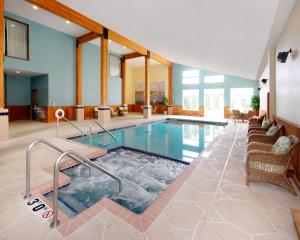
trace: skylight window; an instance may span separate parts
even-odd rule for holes
[[[204,83],[223,83],[224,81],[224,75],[214,75],[212,76],[205,76],[204,79]]]
[[[182,83],[185,84],[199,84],[199,78],[200,74],[199,70],[190,70],[188,71],[183,71],[182,74]]]

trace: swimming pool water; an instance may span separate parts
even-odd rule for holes
[[[213,125],[196,122],[191,122],[168,120],[168,121],[149,123],[136,126],[112,130],[111,133],[117,138],[117,142],[108,134],[105,132],[101,132],[93,135],[92,140],[87,136],[83,138],[79,137],[73,138],[73,140],[87,144],[91,144],[96,147],[111,149],[121,146],[129,147],[135,149],[142,150],[147,152],[154,153],[171,158],[182,160],[189,162],[193,161],[202,152],[206,145],[210,143],[222,130],[224,126]]]
[[[94,162],[108,170],[120,178],[123,185],[123,191],[118,195],[118,185],[117,181],[93,168],[90,177],[88,170],[85,166],[80,165],[64,170],[65,174],[71,177],[71,183],[59,189],[59,208],[65,212],[69,217],[73,217],[85,210],[104,197],[109,198],[137,214],[141,214],[166,188],[183,170],[187,165],[178,162],[147,154],[122,148],[113,150],[107,155],[97,158]],[[53,201],[53,191],[44,195],[50,200]]]

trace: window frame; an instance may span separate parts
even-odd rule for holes
[[[237,91],[242,89],[246,89],[250,90],[250,89],[252,90],[252,94],[251,95],[249,94],[250,99],[249,103],[251,104],[251,98],[254,94],[255,96],[255,91],[253,87],[232,87],[229,89],[230,99],[230,109],[233,110],[231,109],[236,109],[242,111],[244,110],[236,108],[233,106],[232,105],[233,101],[232,96],[238,96],[231,93],[234,93],[231,91],[235,91],[235,90]],[[239,96],[243,96],[241,95],[245,96],[245,94],[239,94]],[[249,105],[248,112],[251,108]],[[247,95],[248,97],[248,94]]]
[[[186,70],[182,71],[182,81],[181,81],[183,85],[196,85],[200,83],[200,70],[194,69],[192,70]],[[195,79],[199,80],[197,82],[187,83],[184,82],[184,79],[191,79],[195,80]],[[197,74],[188,76],[184,76],[184,72],[185,73],[188,72],[197,72]]]
[[[220,84],[225,82],[225,76],[221,74],[217,75],[208,75],[204,76],[203,82],[206,84]],[[222,81],[206,81],[206,78],[211,78],[214,77],[221,77],[223,78]]]
[[[200,104],[199,102],[200,98],[199,93],[200,93],[199,89],[183,89],[182,92],[182,110],[187,111],[199,111]],[[197,91],[198,93],[198,99],[197,108],[193,109],[185,109],[184,100],[184,92],[187,91]]]
[[[4,33],[5,49],[4,56],[7,57],[21,60],[28,61],[30,60],[30,47],[29,49],[30,44],[29,31],[30,29],[29,24],[24,22],[10,17],[4,16]],[[6,19],[17,22],[18,23],[25,25],[27,29],[26,40],[27,38],[27,49],[26,47],[27,53],[27,58],[23,58],[7,55],[7,32],[6,23]]]
[[[121,78],[122,76],[122,58],[119,56],[113,53],[109,53],[109,76],[112,77],[117,77]],[[112,72],[111,66],[112,68],[111,61],[111,57],[118,58],[120,62],[119,67],[119,75],[112,75],[111,72],[112,74],[111,70]]]

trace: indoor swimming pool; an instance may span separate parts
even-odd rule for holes
[[[106,132],[95,133],[93,136],[77,137],[71,139],[73,140],[100,148],[104,148],[109,151],[106,155],[96,158],[93,162],[109,171],[114,175],[120,178],[123,188],[121,193],[118,192],[118,182],[107,175],[94,170],[90,173],[86,167],[82,165],[78,165],[61,171],[71,178],[71,182],[59,189],[59,207],[71,218],[79,214],[90,207],[97,202],[104,198],[108,198],[128,209],[136,214],[142,214],[177,177],[189,164],[195,160],[208,144],[212,142],[219,133],[223,130],[224,126],[220,125],[197,122],[192,122],[177,120],[166,120],[164,121],[154,122],[117,129],[110,131],[113,136]],[[44,195],[51,201],[53,197],[53,191]]]
[[[224,128],[224,124],[220,125],[209,123],[193,122],[177,120],[168,120],[166,121],[156,122],[112,130],[109,131],[116,137],[117,141],[106,132],[102,132],[95,134],[90,138],[89,136],[72,138],[74,140],[85,144],[89,144],[101,148],[111,149],[122,146],[143,151],[161,156],[189,162],[193,161],[203,150]]]

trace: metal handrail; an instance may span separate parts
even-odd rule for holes
[[[88,159],[75,152],[71,150],[62,153],[59,157],[55,162],[54,167],[54,173],[53,186],[54,190],[53,199],[53,220],[51,224],[50,225],[51,228],[55,228],[59,226],[60,222],[58,219],[58,181],[59,165],[63,158],[67,156],[73,156],[75,160],[80,161],[78,160],[84,161],[89,165],[106,174],[118,181],[119,187],[119,193],[123,192],[122,191],[122,183],[120,179],[105,169],[94,163]]]
[[[117,138],[109,131],[105,128],[97,121],[94,122],[99,126],[113,138],[114,138],[115,141],[118,142]]]
[[[75,128],[79,131],[81,132],[82,137],[88,134],[85,132],[73,123],[67,119],[68,118],[63,117],[64,120]]]
[[[31,159],[31,151],[34,146],[40,143],[42,143],[46,145],[59,152],[59,153],[63,153],[65,151],[57,147],[51,143],[43,139],[39,139],[30,144],[27,150],[26,157],[26,192],[24,198],[24,199],[28,199],[31,197],[30,188],[30,181],[31,181],[30,177],[31,171],[30,173],[31,167],[30,168]],[[81,161],[80,163],[84,165],[90,169],[91,167],[86,163]],[[74,159],[70,154],[69,157],[73,158]]]

